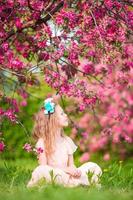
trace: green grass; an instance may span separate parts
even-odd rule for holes
[[[19,160],[13,161],[1,160],[0,163],[0,199],[5,200],[9,199],[14,200],[38,199],[39,200],[43,199],[58,200],[63,200],[68,199],[75,200],[80,199],[113,200],[128,200],[133,199],[133,191],[132,193],[133,185],[133,166],[131,160],[122,162],[120,161],[116,161],[108,163],[105,162],[99,163],[103,170],[103,174],[101,180],[102,188],[98,189],[94,187],[88,188],[90,187],[65,188],[62,186],[41,184],[37,187],[31,189],[27,189],[26,186],[27,183],[30,178],[32,170],[37,166],[36,161],[32,160]]]

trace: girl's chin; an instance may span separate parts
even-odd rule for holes
[[[68,126],[68,122],[67,121],[64,125],[64,126]]]

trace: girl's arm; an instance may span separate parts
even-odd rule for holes
[[[69,167],[73,167],[76,168],[75,164],[74,163],[73,155],[69,155],[68,158],[68,165]]]
[[[69,155],[68,160],[68,165],[70,169],[71,167],[72,171],[72,176],[77,177],[77,178],[81,176],[81,171],[78,169],[76,167],[74,163],[73,155]],[[71,174],[71,173],[70,172],[70,174]]]
[[[62,167],[62,171],[63,169],[66,173],[70,171],[70,169],[75,168],[76,170],[76,165],[75,167],[74,162],[73,155],[68,155],[68,162],[66,167]]]
[[[46,157],[45,152],[38,154],[38,157],[37,155],[39,165],[47,165],[47,161]]]
[[[67,167],[63,168],[62,169],[62,170],[71,175],[75,177],[80,177],[81,175],[81,171],[77,169],[74,163],[73,155],[69,155],[68,158],[68,163]]]

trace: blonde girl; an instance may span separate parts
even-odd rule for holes
[[[34,169],[32,173],[31,180],[28,182],[27,187],[31,187],[37,185],[38,181],[43,178],[49,183],[51,182],[51,171],[53,174],[54,179],[57,184],[61,184],[67,187],[74,187],[80,185],[90,185],[91,183],[98,184],[100,175],[101,176],[102,172],[101,168],[95,163],[91,162],[87,162],[77,168],[74,163],[73,154],[76,151],[77,147],[73,141],[70,137],[64,134],[63,127],[68,126],[69,120],[67,114],[63,111],[62,107],[58,103],[57,98],[53,97],[54,98],[47,98],[44,102],[44,107],[36,114],[34,127],[33,130],[33,136],[36,141],[36,148],[40,148],[43,150],[38,155],[38,166]],[[88,176],[89,171],[93,174],[90,182]]]

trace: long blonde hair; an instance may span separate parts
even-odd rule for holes
[[[39,138],[43,138],[45,146],[45,151],[47,159],[48,159],[53,152],[54,150],[55,138],[57,131],[59,128],[58,119],[56,109],[57,105],[60,106],[58,105],[60,104],[56,104],[55,108],[55,112],[51,114],[49,119],[49,115],[45,115],[44,113],[44,109],[42,108],[35,116],[35,121],[32,134],[33,138],[37,141]],[[61,135],[64,136],[64,131],[62,127],[61,131]]]

